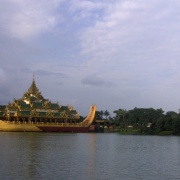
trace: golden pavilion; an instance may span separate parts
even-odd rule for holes
[[[12,103],[10,103],[7,105],[0,105],[0,120],[19,122],[35,123],[39,122],[60,123],[78,123],[80,118],[80,117],[79,113],[75,110],[74,111],[72,106],[62,106],[58,104],[60,103],[53,103],[47,99],[44,98],[39,90],[36,85],[34,76],[31,84],[28,90],[23,94],[22,98],[18,99],[14,99]]]

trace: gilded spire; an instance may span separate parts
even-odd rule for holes
[[[36,85],[34,75],[33,73],[33,80],[30,87],[29,86],[28,92],[32,94],[36,94],[38,91],[39,93],[39,91]]]
[[[28,90],[26,91],[28,92],[25,92],[22,98],[24,101],[32,102],[33,101],[45,101],[44,97],[41,95],[41,93],[37,87],[35,81],[34,75],[33,74],[33,79],[31,84]]]

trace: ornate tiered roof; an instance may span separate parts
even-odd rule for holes
[[[35,81],[34,77],[33,75],[33,79],[32,83],[29,88],[24,94],[22,98],[23,101],[27,103],[30,103],[35,101],[36,102],[42,102],[47,101],[41,94],[41,93],[37,87]]]
[[[2,118],[4,117],[9,120],[14,119],[22,121],[22,118],[25,118],[27,122],[30,119],[34,121],[33,118],[39,119],[40,121],[44,121],[52,119],[68,120],[69,118],[69,121],[74,120],[78,120],[80,117],[79,113],[75,110],[74,111],[72,106],[62,106],[57,102],[58,103],[53,103],[47,99],[44,98],[39,90],[36,85],[34,76],[31,84],[27,91],[23,94],[22,98],[18,99],[14,99],[12,103],[10,103],[6,106],[0,106],[0,117]]]

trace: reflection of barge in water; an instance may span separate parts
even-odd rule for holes
[[[81,122],[79,113],[75,110],[73,110],[72,106],[62,106],[57,103],[52,103],[48,100],[43,98],[43,97],[36,86],[35,82],[34,77],[32,83],[27,92],[26,91],[21,99],[16,99],[11,103],[7,105],[0,105],[0,131],[29,131],[60,132],[88,132],[92,123],[93,122],[96,110],[96,105],[92,105],[89,112],[88,116]]]

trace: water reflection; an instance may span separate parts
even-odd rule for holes
[[[148,180],[161,179],[179,179],[180,159],[179,155],[180,145],[180,137],[140,136],[126,136],[115,134],[69,134],[47,133],[0,133],[0,151],[1,155],[0,168],[0,179],[33,179],[71,179],[75,180],[94,179],[100,180],[101,179],[121,179],[125,180],[134,179],[144,179]]]
[[[88,142],[89,142],[88,145],[87,154],[88,152],[87,156],[88,160],[87,171],[87,179],[94,179],[93,177],[95,169],[94,170],[95,166],[95,157],[96,159],[95,154],[95,147],[96,149],[95,144],[95,134],[91,133],[93,134],[89,134],[88,139],[89,137]]]

